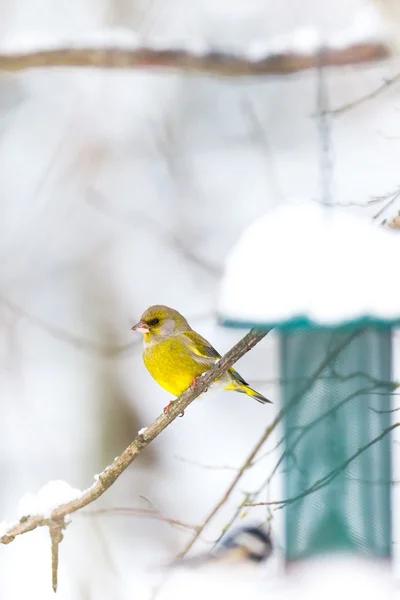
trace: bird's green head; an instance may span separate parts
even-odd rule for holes
[[[139,322],[131,329],[143,334],[145,342],[153,341],[159,338],[164,338],[178,334],[186,331],[190,331],[191,329],[186,320],[179,312],[169,307],[162,305],[153,305],[144,312]]]

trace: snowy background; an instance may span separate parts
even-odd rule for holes
[[[104,72],[89,70],[41,70],[2,76],[0,82],[0,370],[2,429],[0,440],[0,519],[13,519],[19,499],[53,479],[64,479],[77,488],[88,487],[97,473],[127,446],[138,430],[156,417],[170,398],[146,373],[141,358],[141,340],[129,330],[149,304],[166,303],[181,311],[195,328],[224,353],[244,332],[223,330],[215,323],[220,277],[226,256],[245,226],[290,196],[319,199],[321,186],[315,72],[288,77],[230,80],[169,71]],[[74,517],[62,543],[58,595],[60,599],[145,598],[154,567],[174,558],[193,534],[163,522],[113,514],[88,515],[99,507],[156,507],[164,514],[198,526],[217,501],[276,411],[276,406],[262,406],[236,394],[224,395],[194,403],[183,417],[165,431],[99,502]],[[199,1],[167,0],[58,1],[18,0],[0,5],[0,46],[18,38],[39,46],[44,39],[74,39],[110,28],[127,29],[149,43],[158,36],[182,43],[196,39],[223,50],[244,50],[253,41],[311,26],[330,36],[353,24],[371,27],[371,7],[361,0],[289,0],[279,3],[268,0]],[[399,86],[391,85],[377,97],[334,116],[332,134],[335,201],[371,219],[383,205],[366,205],[373,197],[394,193],[399,186],[400,110]],[[0,595],[7,600],[22,599],[27,593],[43,599],[54,597],[50,584],[50,547],[47,530],[37,530],[0,549]],[[335,110],[372,92],[400,70],[400,62],[392,59],[384,64],[330,71],[327,80],[330,107]],[[272,400],[279,401],[276,340],[270,335],[240,362],[240,372]],[[247,491],[251,491],[273,463],[270,456],[244,477],[237,491],[205,533],[205,541],[216,539]],[[272,524],[278,547],[282,541],[282,524],[277,516]],[[245,519],[265,518],[265,512],[252,510]],[[282,497],[278,479],[271,490],[272,497]],[[393,203],[389,217],[399,210]]]

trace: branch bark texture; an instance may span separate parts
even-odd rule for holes
[[[83,67],[106,69],[163,68],[196,72],[202,74],[233,77],[242,76],[285,75],[323,66],[339,66],[359,64],[381,60],[390,56],[391,52],[385,44],[374,42],[364,42],[350,45],[342,48],[327,47],[321,52],[303,54],[289,50],[278,53],[265,53],[264,57],[255,58],[214,51],[195,53],[182,49],[158,49],[142,47],[129,49],[116,47],[99,48],[93,47],[62,47],[15,53],[0,53],[0,70],[7,72],[17,72],[36,68]]]

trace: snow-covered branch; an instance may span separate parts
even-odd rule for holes
[[[17,536],[33,530],[40,526],[45,526],[49,527],[52,545],[52,564],[53,590],[57,587],[58,546],[62,538],[62,530],[67,524],[66,518],[72,513],[77,511],[91,503],[105,493],[126,469],[157,436],[188,407],[190,403],[194,400],[211,385],[239,359],[257,344],[268,332],[266,331],[252,330],[241,340],[217,363],[197,381],[195,385],[184,392],[173,404],[167,415],[163,413],[149,427],[141,429],[131,444],[101,473],[95,476],[95,482],[88,488],[82,492],[69,486],[64,482],[53,482],[44,487],[36,496],[29,494],[24,497],[20,503],[19,508],[20,519],[15,524],[0,523],[0,543],[7,544],[13,541]]]
[[[7,72],[16,72],[36,68],[63,67],[85,67],[105,69],[164,68],[190,71],[205,74],[221,76],[248,76],[285,75],[322,66],[339,66],[378,61],[390,56],[390,50],[385,44],[375,40],[351,41],[346,45],[332,45],[316,42],[296,45],[296,37],[291,45],[273,42],[253,45],[246,51],[240,54],[204,48],[160,47],[125,47],[117,44],[111,47],[76,45],[53,46],[24,50],[0,51],[0,70]]]

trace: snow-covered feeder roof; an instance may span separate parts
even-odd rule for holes
[[[224,325],[239,327],[326,327],[365,323],[388,325],[400,323],[400,286],[398,277],[400,250],[400,238],[397,234],[374,225],[366,218],[357,217],[341,209],[324,206],[314,203],[288,204],[274,210],[255,222],[244,232],[228,258],[222,282],[219,305],[220,320]]]

